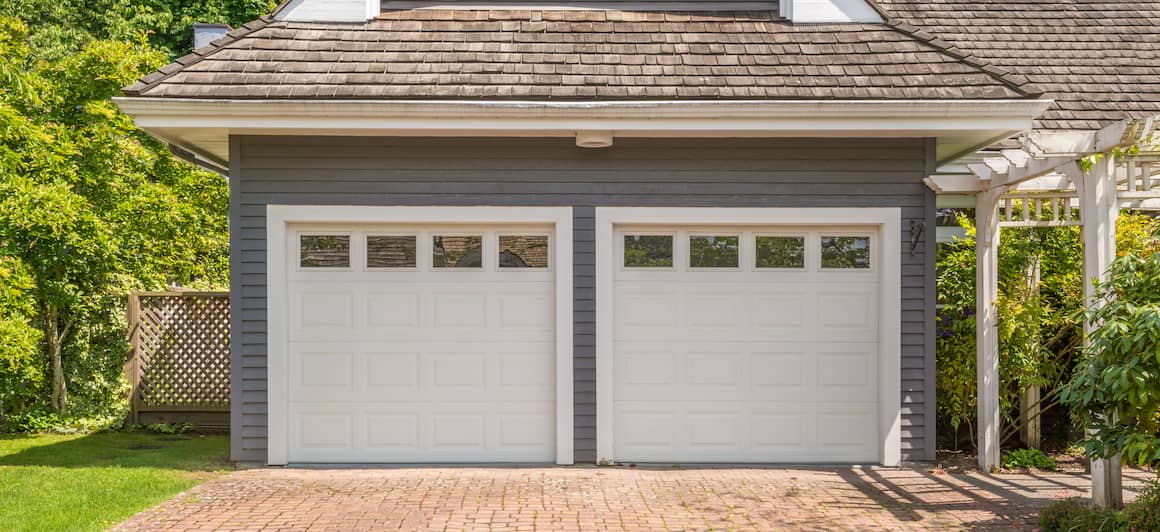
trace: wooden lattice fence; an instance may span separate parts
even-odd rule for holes
[[[229,333],[230,312],[228,292],[147,292],[130,295],[128,305],[128,316],[132,351],[125,369],[131,388],[131,423],[189,423],[200,429],[223,430],[229,427],[229,392],[230,370]]]

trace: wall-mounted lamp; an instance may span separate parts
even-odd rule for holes
[[[613,133],[610,131],[576,131],[576,146],[583,148],[607,148],[612,146],[613,142]]]
[[[924,223],[911,220],[909,233],[910,239],[910,255],[915,256],[919,245],[923,242],[923,238],[925,234],[926,224]]]

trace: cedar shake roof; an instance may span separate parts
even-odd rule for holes
[[[1038,0],[875,0],[889,24],[911,24],[990,64],[1025,76],[1049,98],[1058,100],[1036,123],[1037,128],[1050,130],[1073,129],[1093,130],[1124,119],[1160,115],[1160,1]]]
[[[388,11],[366,24],[295,23],[265,19],[251,23],[125,88],[126,95],[175,98],[286,99],[511,99],[516,100],[771,99],[1011,99],[1039,95],[1025,78],[996,69],[913,27],[875,24],[793,25],[774,12],[638,12],[607,10],[416,10]]]

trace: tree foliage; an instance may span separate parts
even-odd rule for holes
[[[1089,335],[1083,358],[1072,379],[1064,388],[1062,397],[1081,426],[1095,429],[1085,443],[1086,450],[1091,457],[1107,458],[1121,452],[1126,460],[1142,465],[1160,465],[1160,255],[1154,254],[1146,259],[1130,253],[1117,259],[1109,269],[1107,281],[1097,284],[1098,302],[1084,312],[1087,319],[1098,325]]]
[[[999,248],[999,291],[1000,407],[1007,429],[1004,436],[1013,436],[1019,424],[1017,405],[1022,391],[1031,385],[1043,388],[1041,409],[1047,411],[1059,405],[1059,391],[1081,357],[1083,317],[1078,314],[1084,305],[1083,256],[1079,229],[1074,227],[1058,228],[1004,229]],[[977,404],[975,324],[975,253],[974,226],[968,218],[959,221],[967,230],[967,238],[940,246],[937,269],[939,311],[938,316],[936,381],[938,422],[956,434],[973,435]],[[1157,252],[1155,236],[1160,227],[1156,220],[1143,215],[1125,214],[1117,222],[1117,246],[1120,253],[1147,257]],[[1038,272],[1039,284],[1029,282]]]
[[[105,410],[122,396],[121,369],[126,352],[123,298],[128,291],[177,285],[195,288],[224,287],[228,278],[227,181],[174,158],[166,146],[140,131],[110,100],[124,86],[190,49],[192,22],[244,23],[272,9],[272,0],[212,0],[201,2],[170,0],[6,0],[0,20],[0,417],[48,407],[64,413],[71,404],[83,412]]]

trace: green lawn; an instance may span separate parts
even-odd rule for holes
[[[173,436],[148,433],[101,433],[90,435],[0,435],[0,529],[38,531],[61,530],[102,530],[148,507],[168,499],[177,493],[230,469],[228,458],[228,437],[191,435]]]

